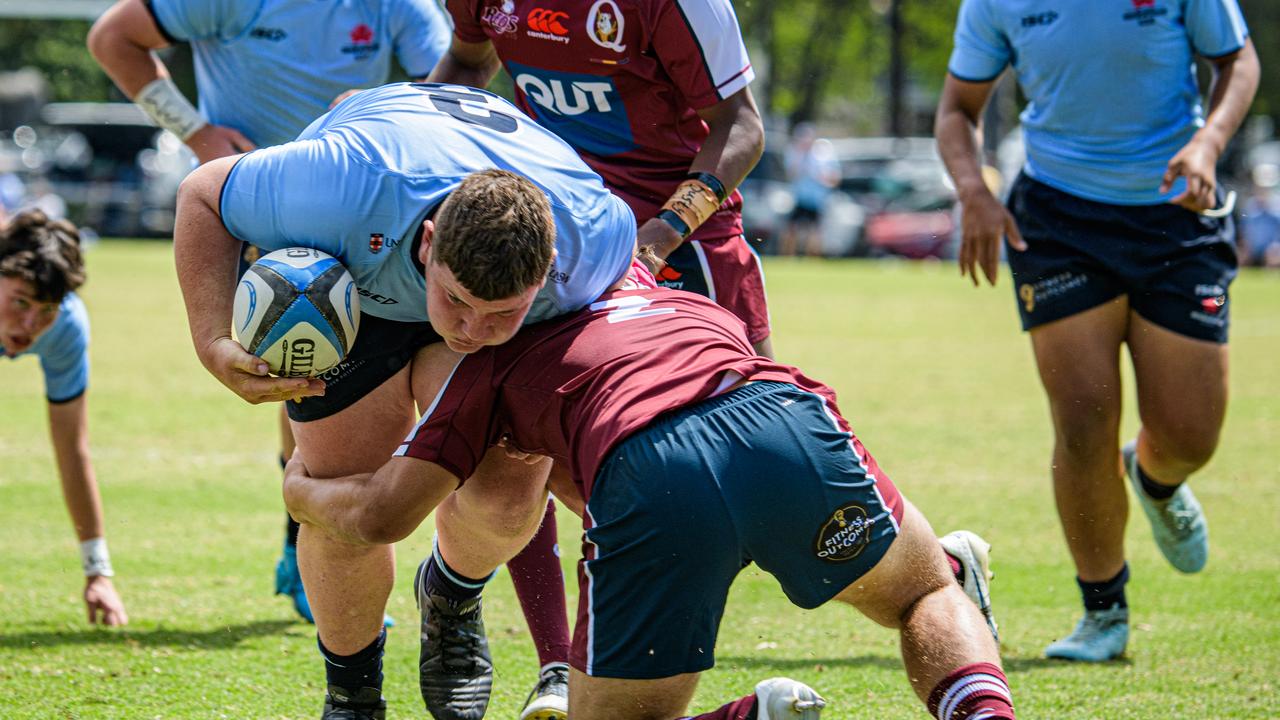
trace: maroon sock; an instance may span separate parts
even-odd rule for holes
[[[507,563],[518,598],[535,644],[540,664],[544,666],[550,663],[568,661],[570,642],[563,573],[558,552],[554,501],[549,500],[547,510],[540,528],[530,542],[517,556]]]
[[[685,718],[681,720],[756,720],[756,694],[752,694],[723,706],[711,712]]]
[[[940,682],[930,694],[928,702],[929,712],[939,720],[1014,720],[1015,716],[1006,677],[998,666],[988,663],[975,663],[956,669]]]
[[[944,554],[948,562],[954,577],[963,585],[963,570],[962,565],[959,559],[944,550]]]

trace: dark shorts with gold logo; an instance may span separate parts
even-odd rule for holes
[[[397,322],[362,313],[355,342],[347,356],[342,362],[319,377],[326,382],[325,395],[286,402],[287,414],[292,421],[309,422],[329,417],[354,404],[392,377],[410,363],[419,350],[443,339],[428,322]]]
[[[1166,329],[1195,339],[1226,343],[1229,324],[1229,287],[1237,272],[1234,221],[1230,218],[1209,218],[1170,204],[1135,206],[1114,205],[1078,198],[1023,175],[1013,185],[1008,205],[1029,248],[1022,252],[1006,249],[1023,328],[1028,330],[1090,309],[1125,294],[1131,308],[1142,317]]]
[[[579,670],[598,677],[649,679],[705,670],[713,666],[716,638],[730,585],[741,570],[753,562],[777,579],[789,600],[807,609],[828,601],[876,565],[897,536],[904,501],[823,398],[785,383],[757,382],[667,415],[617,445],[602,465],[588,499],[583,559],[579,564],[579,608],[570,661]]]

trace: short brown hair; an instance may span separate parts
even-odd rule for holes
[[[65,295],[81,286],[86,278],[78,229],[66,220],[51,220],[39,209],[25,211],[13,217],[8,224],[0,227],[0,276],[17,278],[29,282],[33,287],[36,298],[43,302],[61,302]]]
[[[435,217],[436,230],[432,239],[432,261],[445,264],[468,292],[485,301],[505,299],[522,293],[546,279],[554,254],[556,233],[548,197],[542,190],[524,177],[508,171],[492,169],[469,174],[443,203]]]

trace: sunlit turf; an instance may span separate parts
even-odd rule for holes
[[[1128,533],[1134,630],[1126,659],[1094,667],[1041,660],[1043,645],[1068,632],[1078,616],[1077,591],[1048,488],[1048,416],[1006,276],[997,290],[972,290],[949,265],[775,260],[766,264],[778,355],[838,389],[841,408],[873,455],[940,532],[965,526],[994,542],[995,602],[1003,632],[1005,665],[1023,718],[1280,718],[1280,558],[1280,275],[1246,272],[1233,289],[1232,398],[1221,449],[1194,485],[1210,513],[1211,564],[1198,576],[1181,576],[1163,562],[1136,507]],[[167,243],[103,242],[89,254],[90,281],[83,293],[93,319],[91,433],[120,588],[133,622],[124,630],[89,628],[83,619],[78,555],[50,456],[39,368],[33,360],[0,363],[0,718],[316,718],[324,684],[312,627],[296,621],[285,599],[270,594],[283,526],[272,410],[244,405],[202,370],[191,349]],[[783,673],[811,683],[829,698],[828,718],[925,718],[902,673],[894,635],[840,606],[805,612],[789,605],[771,578],[749,569],[736,585],[722,626],[717,667],[704,675],[693,709],[702,712],[750,691],[756,680]],[[398,547],[399,577],[388,611],[402,623],[390,632],[385,671],[391,717],[426,717],[416,690],[416,617],[411,590],[412,569],[431,545],[429,524]],[[489,717],[514,720],[536,673],[536,659],[508,579],[500,575],[485,595],[498,675]],[[563,510],[559,523],[567,568],[577,557],[579,530]],[[1137,427],[1130,401],[1124,432]]]

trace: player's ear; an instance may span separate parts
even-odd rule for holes
[[[418,249],[418,260],[425,266],[429,265],[431,241],[434,233],[434,223],[430,218],[423,221],[422,239]]]

